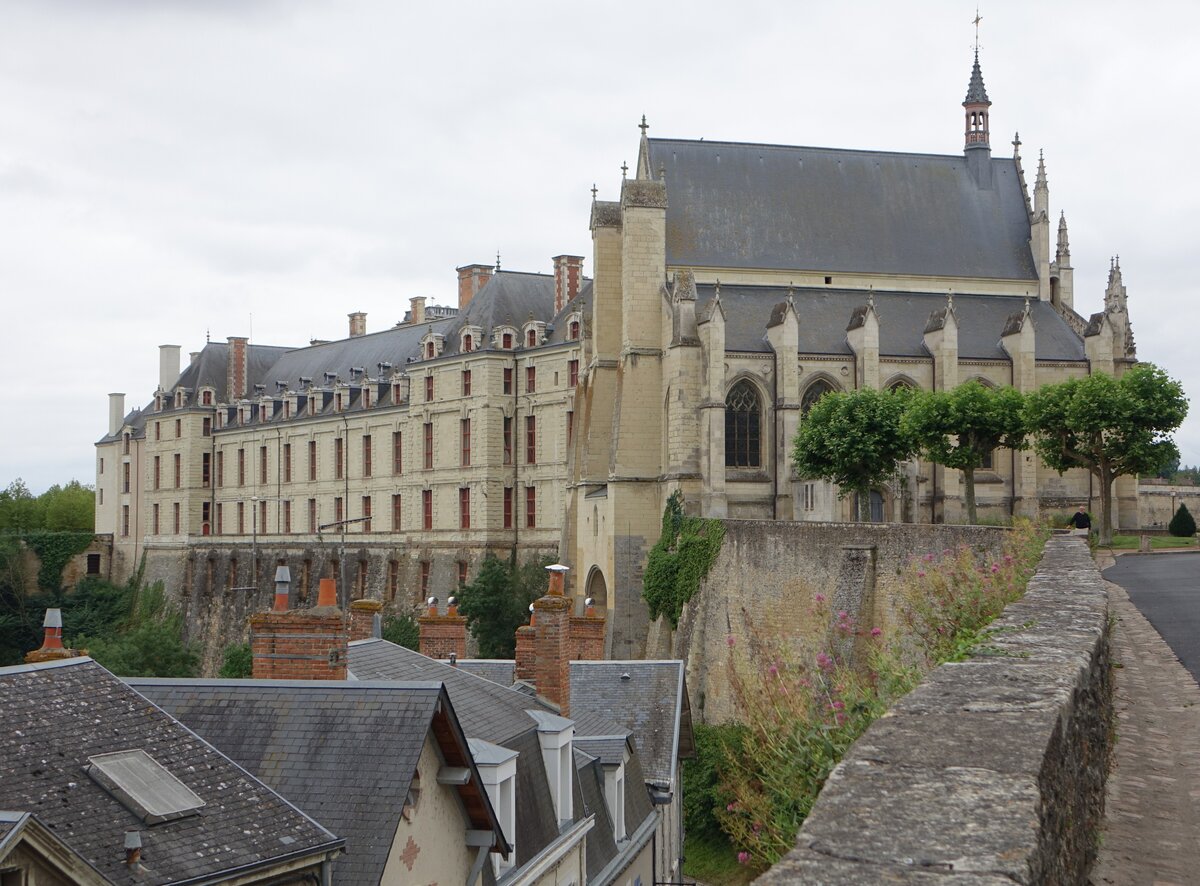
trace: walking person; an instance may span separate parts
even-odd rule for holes
[[[1087,511],[1086,505],[1080,505],[1076,513],[1072,515],[1069,521],[1069,525],[1073,528],[1072,534],[1086,536],[1090,535],[1091,524],[1090,517]]]

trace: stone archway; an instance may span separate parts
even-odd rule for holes
[[[598,566],[593,566],[589,572],[585,586],[585,598],[593,598],[595,607],[602,612],[608,610],[608,599],[607,584],[602,571]]]

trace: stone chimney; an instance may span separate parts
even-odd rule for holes
[[[125,398],[125,393],[109,393],[109,435],[117,434],[122,429],[125,412],[125,408],[124,404]]]
[[[585,603],[585,611],[583,616],[570,616],[570,660],[603,660],[606,629],[606,619],[604,613],[597,613],[593,598],[586,598]]]
[[[248,337],[228,337],[227,389],[226,397],[229,402],[245,397],[248,389]]]
[[[347,665],[347,639],[346,620],[337,605],[337,590],[335,579],[321,579],[317,605],[311,609],[262,612],[253,615],[250,620],[253,664],[252,677],[257,679],[345,680]]]
[[[562,716],[569,717],[569,665],[571,649],[570,628],[571,601],[564,594],[565,574],[569,568],[559,563],[546,567],[550,574],[548,593],[534,602],[535,630],[535,681],[538,694],[558,705]]]
[[[165,344],[159,346],[160,355],[159,378],[159,387],[166,392],[177,382],[180,372],[181,346]]]
[[[464,310],[473,298],[492,277],[494,270],[491,265],[474,264],[457,268],[458,280],[458,307],[460,311]]]
[[[360,337],[366,334],[366,312],[357,311],[349,314],[349,337]]]
[[[410,305],[409,322],[414,325],[424,323],[425,321],[425,306],[426,298],[422,296],[410,298]]]
[[[535,643],[536,637],[536,629],[534,621],[534,606],[530,603],[530,624],[517,627],[515,639],[515,668],[514,679],[532,682],[536,679],[535,669],[536,657]]]
[[[77,650],[65,648],[62,641],[62,618],[60,609],[55,608],[46,610],[44,621],[44,637],[42,646],[38,649],[27,653],[24,661],[29,664],[34,664],[74,657],[84,654]]]
[[[437,597],[430,597],[427,602],[428,609],[426,614],[418,618],[419,632],[419,650],[421,654],[434,659],[449,659],[452,653],[459,659],[466,659],[466,619],[458,614],[457,602],[454,597],[449,597],[446,615],[439,614]]]
[[[368,639],[376,635],[375,628],[376,619],[381,613],[383,606],[382,601],[371,599],[359,599],[350,603],[349,641]]]
[[[554,268],[555,290],[554,312],[557,316],[562,310],[564,306],[578,295],[582,280],[583,257],[570,255],[559,255],[552,259]]]

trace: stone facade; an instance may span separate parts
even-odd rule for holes
[[[1106,588],[1083,540],[1061,536],[1051,540],[1025,597],[1007,608],[991,641],[1002,653],[942,666],[866,731],[832,773],[798,836],[796,848],[761,878],[761,883],[926,883],[947,878],[992,883],[1085,883],[1098,848],[1112,740],[1113,712],[1112,641]]]

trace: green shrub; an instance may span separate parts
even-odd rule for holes
[[[651,619],[665,615],[675,628],[685,605],[696,591],[719,554],[724,536],[724,524],[718,520],[684,516],[682,494],[678,490],[669,497],[663,515],[661,536],[650,552],[643,577],[643,596],[647,603]]]
[[[398,614],[386,618],[383,622],[381,632],[382,639],[415,651],[419,649],[419,626],[413,617],[408,614]]]
[[[731,799],[722,788],[720,771],[728,749],[739,752],[745,733],[745,728],[736,723],[721,725],[695,724],[693,728],[696,752],[695,758],[684,761],[682,773],[684,830],[687,835],[706,841],[728,839],[721,830],[717,812],[726,806]]]
[[[199,670],[199,658],[192,646],[183,642],[183,617],[168,604],[161,583],[136,590],[134,610],[123,630],[103,635],[72,637],[68,644],[76,648],[85,649],[92,658],[119,676],[178,677],[194,677]]]
[[[229,679],[243,679],[250,678],[253,673],[253,658],[250,644],[232,644],[223,651],[223,661],[218,673],[219,677]]]
[[[1179,507],[1170,522],[1168,529],[1171,535],[1177,537],[1193,537],[1196,533],[1196,524],[1194,519],[1188,510],[1185,504],[1180,503]]]

